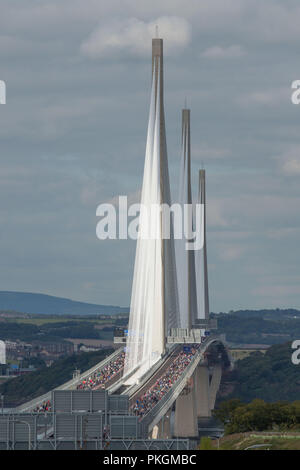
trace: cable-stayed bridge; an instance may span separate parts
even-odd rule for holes
[[[130,396],[131,408],[147,426],[149,431],[157,427],[155,432],[161,433],[164,424],[165,416],[169,416],[175,402],[175,422],[173,434],[177,436],[198,436],[197,417],[210,417],[220,383],[222,368],[231,366],[224,338],[210,335],[213,324],[209,317],[209,303],[206,236],[206,210],[205,169],[199,171],[198,199],[195,214],[193,207],[191,177],[191,142],[190,109],[182,109],[182,146],[178,197],[176,202],[182,216],[179,222],[174,216],[167,221],[164,210],[154,214],[149,210],[154,203],[161,208],[171,204],[164,109],[163,40],[157,38],[152,40],[152,86],[141,202],[148,208],[146,217],[141,214],[139,228],[141,237],[137,243],[129,323],[126,335],[126,349],[124,373],[119,388]],[[143,237],[145,228],[155,227],[156,238]],[[214,348],[218,351],[213,363],[208,361],[208,356]],[[112,390],[117,393],[116,384]],[[183,229],[178,237],[178,229]],[[166,225],[169,230],[166,237]]]
[[[55,392],[67,391],[106,390],[105,409],[109,400],[113,405],[115,397],[124,397],[127,401],[127,414],[136,417],[144,436],[161,439],[180,438],[198,438],[198,418],[209,418],[214,407],[223,371],[233,366],[232,365],[224,337],[213,334],[212,330],[217,328],[215,322],[209,318],[209,301],[207,264],[205,170],[200,169],[196,216],[193,210],[183,213],[186,206],[192,207],[190,109],[182,109],[182,148],[178,198],[175,202],[184,215],[179,222],[173,217],[167,220],[168,212],[150,210],[154,206],[160,209],[171,206],[171,199],[165,126],[164,103],[163,40],[157,38],[152,41],[152,85],[141,203],[148,210],[140,212],[139,231],[136,253],[128,329],[114,339],[122,346],[105,360],[82,374],[77,374],[68,382],[57,388]],[[43,410],[43,403],[51,399],[54,395],[50,392],[19,407],[16,411],[22,413]],[[188,227],[184,237],[176,237],[178,229]],[[197,242],[195,248],[187,248],[187,243],[192,243],[194,236]],[[47,431],[49,435],[54,432],[51,426]],[[93,404],[86,411],[93,412]],[[171,416],[175,417],[171,424]]]

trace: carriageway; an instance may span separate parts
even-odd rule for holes
[[[113,361],[123,352],[123,348],[119,348],[106,358],[102,361],[91,368],[73,378],[69,381],[59,386],[54,390],[72,390],[76,389],[78,385],[96,372],[102,369],[112,361]],[[50,391],[32,400],[21,405],[15,409],[15,412],[22,412],[26,413],[30,412],[35,409],[46,401],[51,400],[51,389]],[[118,373],[116,376],[111,379],[110,385],[111,385],[120,378]]]
[[[150,435],[160,438],[166,438],[171,437],[170,424],[170,414],[175,405],[175,419],[173,435],[177,437],[196,437],[198,433],[197,421],[198,417],[211,417],[211,411],[214,407],[216,395],[221,381],[222,369],[231,366],[231,361],[223,338],[219,336],[210,336],[201,344],[190,362],[170,389],[147,413],[141,420]],[[135,401],[151,388],[159,378],[163,377],[166,371],[182,350],[182,345],[172,345],[164,356],[141,378],[140,382],[129,387],[124,386],[122,377],[118,374],[107,384],[106,388],[109,394],[129,395],[131,414]],[[122,352],[122,347],[107,358],[90,369],[57,388],[56,390],[69,390],[76,389],[78,384],[116,359]],[[45,401],[50,400],[51,391],[19,407],[16,411],[26,413],[30,412]],[[210,349],[216,346],[222,350],[222,357],[212,363],[208,363],[207,358]]]
[[[54,390],[75,390],[77,386],[94,374],[104,369],[111,362],[115,361],[123,352],[123,347],[121,347],[106,358],[92,367],[56,388]],[[50,391],[23,404],[15,408],[15,413],[30,413],[45,402],[50,401],[52,389]],[[123,388],[123,395],[124,391],[127,392],[127,388],[122,385],[123,381],[122,376],[123,370],[120,370],[117,374],[110,379],[105,385],[105,387],[110,394],[116,393],[119,394],[118,389]],[[157,369],[157,368],[163,364],[173,348],[171,348],[163,358],[144,376],[144,380],[140,382],[140,385],[146,381]],[[129,391],[129,395],[134,392],[135,388],[131,387]],[[92,390],[97,390],[101,386],[95,386]]]
[[[221,382],[222,370],[233,366],[226,344],[224,336],[211,335],[201,345],[181,375],[166,394],[141,420],[150,433],[154,432],[157,436],[166,438],[171,437],[170,422],[171,410],[175,407],[175,420],[174,433],[179,437],[196,437],[198,433],[197,420],[202,417],[211,417],[211,411],[214,407],[217,393]],[[138,384],[126,386],[122,377],[107,389],[112,394],[129,395],[131,411],[137,399],[138,399],[154,386],[156,381],[161,378],[182,350],[182,345],[172,345],[167,352],[140,380]],[[213,361],[206,359],[210,351],[217,348],[222,352]],[[184,425],[189,422],[189,426]]]
[[[147,414],[143,417],[141,421],[148,430],[149,434],[161,438],[166,438],[171,437],[170,420],[171,412],[175,404],[175,418],[173,434],[177,437],[198,437],[198,418],[211,417],[211,412],[214,408],[217,392],[219,388],[223,369],[232,367],[232,363],[223,338],[219,336],[211,336],[204,341],[199,347],[192,359],[178,379],[169,390]],[[131,406],[147,389],[150,389],[154,382],[163,375],[163,371],[167,369],[167,361],[165,361],[165,367],[160,368],[147,382],[142,384],[139,389],[134,391],[134,394],[130,398]],[[219,352],[212,362],[207,359],[207,354],[211,349],[217,347]],[[177,354],[181,347],[177,347],[173,354],[173,358]],[[169,357],[169,363],[173,359]]]

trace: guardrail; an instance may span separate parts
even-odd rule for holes
[[[94,366],[88,370],[84,372],[77,377],[72,379],[65,383],[55,388],[54,390],[67,390],[71,389],[80,382],[101,368],[103,368],[123,351],[123,348],[120,348],[112,353],[112,354],[99,363]],[[15,408],[15,412],[26,412],[34,410],[38,406],[44,402],[50,400],[51,396],[51,389],[49,392],[34,399]]]

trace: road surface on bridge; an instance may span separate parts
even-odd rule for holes
[[[132,397],[130,397],[130,407],[133,406],[137,399],[141,397],[144,393],[152,387],[159,378],[163,376],[171,364],[176,358],[182,350],[181,346],[177,346],[166,359],[158,370],[136,391]]]

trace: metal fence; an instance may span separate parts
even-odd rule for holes
[[[143,426],[136,416],[105,414],[101,412],[91,413],[60,413],[8,414],[0,417],[0,450],[37,449],[63,449],[143,449],[188,449],[188,441],[183,439],[175,440],[149,440],[143,430]]]
[[[129,414],[129,397],[126,395],[109,395],[106,390],[53,390],[51,394],[52,411],[56,413],[65,412],[63,413],[70,412],[68,413],[77,412],[95,412],[102,411],[105,413],[112,412],[110,413]]]
[[[188,439],[160,440],[155,440],[141,439],[133,440],[127,439],[91,440],[87,439],[81,443],[70,440],[51,441],[51,440],[39,440],[33,450],[108,450],[106,451],[114,450],[136,450],[153,451],[158,450],[171,451],[181,450],[185,451],[190,449],[190,443]],[[28,448],[26,442],[15,442],[13,447],[7,447],[5,443],[4,444],[0,442],[0,451],[5,450],[27,450]]]
[[[120,414],[128,414],[129,412],[129,396],[127,395],[108,395],[108,411]]]
[[[66,412],[87,411],[85,412],[107,411],[107,392],[104,390],[95,391],[71,390],[53,390],[51,394],[52,411],[56,413],[62,412]]]

